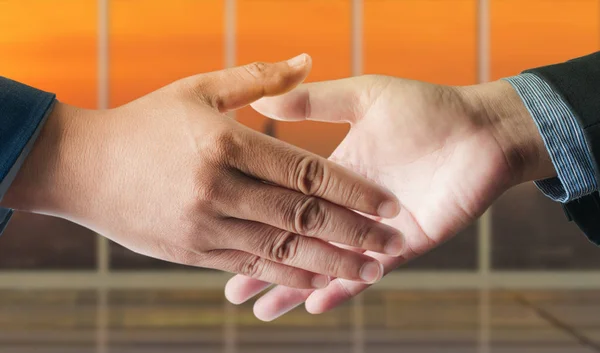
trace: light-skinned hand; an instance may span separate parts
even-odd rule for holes
[[[515,91],[508,82],[500,81],[470,87],[451,87],[382,76],[364,76],[348,79],[302,85],[286,95],[263,99],[253,104],[254,109],[267,116],[284,121],[313,120],[351,124],[351,130],[330,159],[393,191],[401,202],[401,211],[397,216],[382,222],[399,230],[406,238],[399,257],[388,256],[371,251],[364,253],[382,262],[387,273],[444,242],[474,221],[507,189],[522,182],[554,176],[555,172],[540,135],[531,117]],[[278,286],[260,298],[254,305],[255,316],[263,320],[272,320],[306,301],[306,309],[312,313],[322,313],[335,307],[366,289],[369,284],[343,279],[335,279],[324,290],[301,290]],[[226,296],[233,303],[244,302],[268,287],[269,283],[237,275],[226,286]]]

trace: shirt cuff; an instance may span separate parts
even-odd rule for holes
[[[0,235],[6,227],[13,213],[13,210],[9,209],[0,208]]]
[[[533,119],[541,135],[557,173],[557,177],[534,182],[536,186],[547,196],[555,201],[566,203],[596,191],[598,187],[596,182],[591,154],[587,147],[583,131],[572,111],[562,98],[544,80],[532,73],[526,73],[505,79],[515,88]]]
[[[4,179],[0,180],[0,201],[2,198],[8,189],[26,158],[29,154],[47,119],[53,107],[53,102],[48,108],[32,135],[23,148],[20,154],[13,165],[5,176]],[[3,233],[13,213],[13,209],[0,208],[0,236]]]
[[[0,200],[7,191],[30,152],[46,121],[55,103],[55,94],[44,92],[8,79],[0,77]],[[4,229],[13,212],[8,209],[0,208],[0,235]]]

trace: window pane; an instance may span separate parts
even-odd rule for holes
[[[531,0],[527,1],[509,0],[492,0],[491,5],[491,58],[493,79],[514,75],[525,69],[559,62],[590,53],[597,50],[599,37],[598,18],[599,6],[596,0]],[[596,249],[573,224],[568,223],[559,205],[544,197],[532,184],[517,187],[504,195],[496,204],[493,211],[493,251],[492,258],[494,269],[579,269],[600,268],[600,260]]]
[[[83,290],[43,289],[31,290],[0,290],[0,324],[3,328],[0,332],[0,351],[15,353],[37,352],[52,353],[89,353],[98,352],[97,346],[98,338],[97,332],[99,296],[97,290]]]
[[[238,17],[237,26],[238,63],[243,64],[255,61],[277,61],[286,59],[305,52],[313,57],[313,69],[307,81],[321,81],[351,76],[351,34],[351,12],[350,1],[344,0],[321,1],[317,0],[293,1],[265,0],[237,0]],[[323,156],[328,156],[341,141],[349,129],[344,125],[312,122],[290,123],[273,122],[259,115],[250,108],[245,108],[238,112],[237,119],[244,124],[262,132],[266,132],[285,141]]]
[[[598,17],[599,6],[597,0],[530,0],[526,1],[512,0],[490,0],[491,16],[491,75],[493,79],[497,79],[517,74],[526,69],[561,62],[597,51],[599,38]]]
[[[476,52],[477,1],[473,0],[405,0],[401,1],[385,0],[364,0],[364,71],[368,74],[383,74],[444,84],[464,85],[476,83]],[[402,268],[413,269],[433,269],[446,270],[475,269],[477,265],[477,248],[476,225],[473,225],[449,242]]]
[[[560,204],[550,201],[532,184],[525,184],[512,189],[501,198],[495,205],[493,209],[493,254],[492,259],[494,268],[503,270],[524,269],[553,269],[557,270],[576,269],[589,269],[600,268],[600,256],[598,256],[598,248],[588,241],[584,234],[579,230],[575,224],[567,221]]]
[[[118,106],[135,99],[178,79],[199,73],[220,70],[224,67],[223,0],[172,0],[166,5],[164,1],[152,0],[112,0],[110,10],[110,98],[111,106]],[[156,268],[184,268],[179,266],[141,256],[112,243],[111,248],[111,267],[115,269]]]
[[[447,353],[451,352],[470,353],[478,352],[478,339],[481,331],[480,324],[479,295],[477,291],[366,291],[363,295],[363,304],[366,352],[380,353],[389,352],[418,352],[422,353],[442,352]]]
[[[19,81],[44,90],[56,93],[59,100],[66,103],[86,108],[96,108],[97,64],[96,2],[90,1],[66,0],[51,1],[38,0],[5,0],[1,2],[0,19],[0,75]],[[63,220],[28,214],[16,214],[5,233],[0,238],[0,268],[9,269],[89,269],[95,266],[95,237],[92,232]]]
[[[108,327],[110,331],[109,351],[122,353],[129,352],[188,352],[217,353],[224,351],[225,333],[224,327],[225,323],[229,318],[224,310],[224,299],[222,291],[168,290],[113,290],[108,293]]]
[[[401,1],[391,0],[365,0],[364,9],[364,72],[370,74],[382,74],[443,84],[463,85],[476,83],[477,63],[477,33],[477,0],[405,0]]]

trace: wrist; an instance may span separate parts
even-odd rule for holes
[[[60,216],[64,216],[68,214],[74,188],[73,180],[78,176],[78,171],[85,163],[84,159],[80,157],[85,147],[81,142],[84,138],[81,133],[83,129],[81,123],[86,120],[84,116],[86,111],[57,102],[48,118],[24,163],[2,201],[2,206],[28,212],[39,213]]]
[[[541,135],[532,117],[518,94],[509,82],[501,80],[462,88],[471,112],[490,133],[496,141],[503,152],[507,163],[509,167],[510,177],[514,185],[529,181],[545,179],[557,176],[555,169]]]

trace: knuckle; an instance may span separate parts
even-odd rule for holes
[[[324,166],[319,160],[318,158],[310,156],[311,157],[304,157],[298,164],[296,172],[296,183],[299,190],[306,195],[318,195],[321,188],[324,183],[326,175]]]
[[[277,72],[269,73],[268,78],[269,84],[266,86],[271,87],[276,87],[280,89],[280,88],[285,87],[289,87],[293,84],[294,78],[293,74],[292,76],[287,72],[275,71]]]
[[[307,197],[300,203],[295,213],[293,225],[294,225],[294,230],[298,233],[306,235],[312,235],[317,230],[322,228],[325,222],[325,212],[321,202],[317,197]]]
[[[190,78],[189,82],[184,86],[190,93],[192,99],[197,100],[203,104],[210,106],[215,107],[216,100],[220,98],[213,93],[215,90],[215,85],[213,81],[205,78],[205,77],[201,75],[198,78],[194,77]]]
[[[296,257],[298,251],[300,240],[300,236],[296,234],[288,232],[284,232],[281,236],[277,237],[270,247],[269,253],[270,259],[279,262],[286,262]]]
[[[203,102],[209,106],[221,112],[223,109],[225,103],[223,94],[220,93],[222,92],[214,92],[214,90],[212,90],[205,93],[203,95]]]
[[[174,256],[170,259],[165,259],[168,261],[188,266],[199,266],[203,264],[202,257],[196,255],[192,253],[187,251],[182,250],[177,253],[173,255]]]
[[[247,72],[253,77],[257,79],[261,79],[266,77],[269,65],[267,63],[261,62],[255,62],[244,66],[244,67]]]
[[[209,173],[209,175],[204,176],[201,181],[197,183],[198,185],[196,188],[196,198],[200,205],[206,205],[207,203],[211,204],[215,201],[221,199],[223,194],[224,186],[219,177],[214,173]]]
[[[231,88],[227,85],[224,85],[223,79],[218,75],[207,76],[203,75],[199,75],[199,77],[191,81],[188,85],[191,96],[193,100],[220,112],[224,111],[223,107],[224,107]]]
[[[265,265],[264,259],[258,256],[252,256],[251,258],[243,262],[240,269],[239,273],[249,277],[255,278],[259,277],[263,273]]]
[[[239,136],[234,130],[227,128],[223,128],[213,134],[207,141],[210,147],[210,156],[221,164],[226,163],[238,157],[241,150],[241,144]]]
[[[184,234],[186,235],[178,237],[179,246],[195,256],[204,255],[219,247],[218,238],[216,237],[213,238],[204,236],[206,234],[215,234],[216,232],[211,231],[216,227],[205,223],[198,222],[188,228],[192,229]]]
[[[199,265],[201,261],[201,255],[192,252],[187,250],[187,246],[183,246],[170,244],[160,243],[160,254],[159,258],[170,262],[177,263],[190,266]]]

